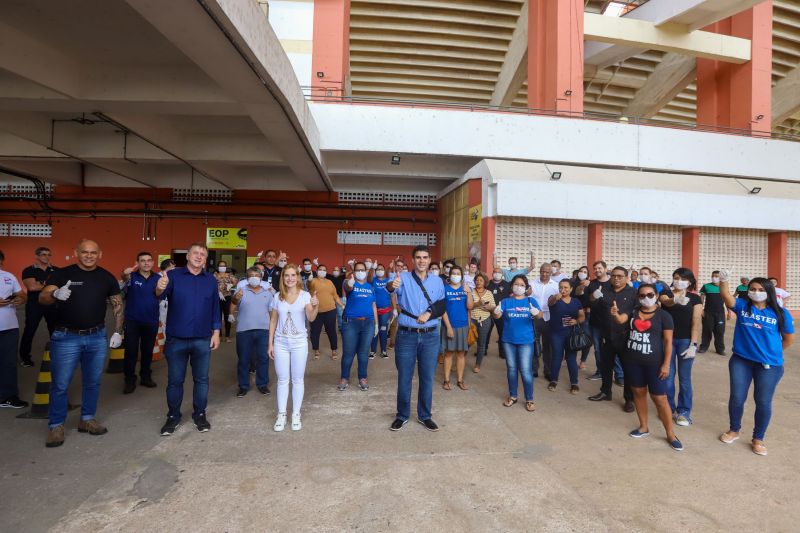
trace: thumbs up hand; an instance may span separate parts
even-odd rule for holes
[[[67,301],[71,294],[71,289],[70,291],[71,280],[68,280],[65,285],[57,289],[53,293],[53,297],[58,300],[63,301]]]
[[[616,301],[613,301],[612,304],[610,311],[611,315],[614,316],[618,316],[619,314],[619,309],[618,309]]]
[[[535,317],[539,315],[540,311],[540,310],[533,305],[531,304],[529,307],[531,317]]]
[[[319,266],[319,259],[320,258],[316,257],[312,260],[312,262],[315,266]]]
[[[599,299],[603,297],[602,289],[600,288],[599,288],[594,291],[593,291],[592,295],[595,299]]]
[[[314,307],[318,307],[319,303],[319,301],[317,297],[317,291],[314,291],[312,294],[310,302],[313,308]]]
[[[120,333],[115,332],[110,339],[109,346],[111,348],[119,348],[122,344],[122,337]]]
[[[394,290],[398,289],[402,284],[401,276],[398,273],[392,282],[392,286]]]
[[[126,276],[130,276],[132,273],[133,272],[138,269],[138,265],[133,265],[135,266],[129,267],[123,270],[123,274]]]
[[[159,280],[157,284],[157,288],[161,291],[164,291],[167,287],[169,283],[169,277],[167,272],[164,272],[162,276]]]

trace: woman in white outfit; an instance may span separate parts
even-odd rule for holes
[[[273,359],[278,380],[277,393],[278,416],[274,426],[274,431],[283,431],[286,423],[286,409],[288,400],[290,376],[292,381],[293,397],[292,430],[301,430],[301,417],[300,413],[304,392],[304,376],[308,353],[306,319],[310,322],[317,317],[319,300],[301,288],[299,270],[296,265],[288,265],[283,268],[280,280],[278,297],[274,299],[270,310],[271,314],[269,340],[269,357]]]

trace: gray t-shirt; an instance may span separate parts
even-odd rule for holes
[[[262,287],[257,294],[251,287],[247,286],[242,289],[242,297],[238,304],[237,331],[243,331],[260,329],[261,330],[268,330],[270,318],[269,313],[273,298],[271,291],[266,290]]]

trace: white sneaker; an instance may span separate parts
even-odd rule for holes
[[[286,418],[287,418],[285,413],[279,413],[276,420],[274,427],[274,431],[279,432],[283,431],[285,427],[286,422]]]
[[[301,417],[300,413],[293,413],[292,416],[292,421],[291,428],[293,431],[297,431],[301,429]]]
[[[680,415],[676,417],[675,422],[677,425],[686,427],[690,425],[691,423],[687,416],[681,415]]]

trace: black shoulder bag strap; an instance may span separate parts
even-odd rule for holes
[[[411,274],[413,278],[420,288],[428,304],[429,308],[433,305],[432,301],[427,292],[423,284],[417,275],[415,271],[412,271]],[[406,315],[416,320],[416,319],[420,318],[416,315],[414,315],[404,309],[401,308],[401,312]]]

